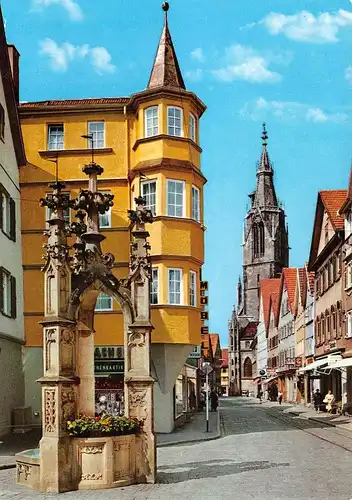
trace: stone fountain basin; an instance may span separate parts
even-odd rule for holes
[[[39,490],[40,486],[40,449],[29,449],[16,454],[15,456],[16,462],[17,475],[16,480],[17,484],[20,484],[33,489]]]
[[[136,435],[126,435],[124,436],[89,438],[74,438],[74,450],[77,484],[77,489],[89,490],[110,488],[127,486],[136,483]]]

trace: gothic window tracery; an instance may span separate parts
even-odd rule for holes
[[[254,223],[253,228],[253,249],[254,257],[256,258],[264,256],[265,250],[265,232],[264,225],[263,221],[258,222]]]
[[[252,378],[252,363],[249,357],[248,356],[245,360],[244,365],[244,378]]]

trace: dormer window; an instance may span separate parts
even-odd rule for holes
[[[183,111],[181,108],[175,107],[168,107],[168,135],[172,136],[181,137],[183,136],[183,125],[182,127],[183,119]]]
[[[147,108],[145,111],[145,137],[150,137],[155,136],[159,134],[158,121],[158,106],[154,106]]]

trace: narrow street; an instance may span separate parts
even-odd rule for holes
[[[352,498],[351,452],[343,448],[343,443],[352,442],[352,434],[314,422],[301,420],[281,412],[285,408],[265,403],[260,406],[254,398],[221,399],[220,413],[223,437],[217,440],[188,445],[159,448],[159,483],[155,485],[141,485],[123,489],[88,492],[75,492],[59,495],[42,495],[15,485],[15,469],[0,471],[0,498],[6,500],[17,498],[22,500],[31,499],[41,500],[54,499],[131,500],[192,499],[201,500],[212,499],[305,500],[313,499],[326,500],[333,498],[337,500],[348,500]]]

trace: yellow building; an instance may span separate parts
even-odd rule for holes
[[[117,262],[114,271],[117,277],[128,276],[130,233],[127,211],[133,207],[135,197],[141,193],[154,213],[156,221],[148,228],[150,235],[153,282],[151,288],[153,334],[152,359],[154,373],[159,383],[155,384],[156,432],[170,432],[174,424],[174,387],[176,379],[190,351],[201,342],[200,329],[200,273],[204,258],[203,187],[206,180],[200,171],[199,121],[206,108],[195,94],[186,90],[169,31],[166,9],[164,26],[147,89],[127,98],[110,98],[33,102],[21,104],[20,115],[28,164],[21,172],[22,219],[24,278],[26,404],[32,407],[34,413],[40,413],[40,387],[35,382],[42,374],[42,330],[40,322],[43,318],[43,276],[40,269],[44,239],[42,235],[48,215],[38,202],[50,189],[47,184],[54,180],[57,160],[59,179],[65,181],[67,195],[72,198],[78,195],[80,189],[86,189],[86,177],[82,172],[83,165],[90,162],[93,149],[94,160],[105,169],[98,182],[99,189],[114,195],[114,204],[110,213],[101,217],[99,226],[107,239],[103,244],[104,250],[114,254]],[[113,303],[110,297],[102,295],[98,299],[95,318],[97,367],[97,386],[117,393],[121,383],[121,364],[119,360],[123,343],[123,317],[117,303]],[[67,211],[67,223],[72,222]]]

